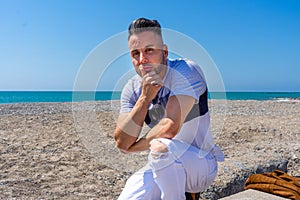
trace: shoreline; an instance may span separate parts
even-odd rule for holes
[[[115,100],[119,100],[121,95],[121,91],[0,91],[0,104],[28,103],[49,102],[58,103],[71,102],[94,101],[104,101],[112,99]],[[236,100],[256,100],[260,101],[271,100],[277,100],[281,101],[292,100],[296,101],[300,100],[300,92],[262,92],[252,92],[226,91],[221,92],[209,92],[209,100],[229,100],[227,101]]]
[[[119,100],[87,100],[85,101],[75,101],[55,102],[50,102],[52,101],[46,102],[20,102],[4,103],[0,103],[0,108],[3,107],[8,106],[12,106],[17,105],[15,106],[25,105],[23,106],[30,105],[41,105],[45,104],[54,105],[61,105],[82,104],[98,104],[111,102],[112,103],[117,103],[121,101]],[[287,97],[289,98],[285,98],[265,99],[219,99],[208,99],[208,102],[212,103],[215,102],[261,102],[287,102],[287,103],[291,102],[296,103],[300,102],[300,97],[292,98],[294,97]]]
[[[34,103],[0,104],[0,132],[1,138],[0,153],[0,198],[30,198],[37,199],[44,198],[85,199],[89,198],[100,199],[116,199],[123,187],[127,178],[145,162],[146,153],[124,156],[115,151],[112,135],[119,108],[117,99],[113,101],[98,101],[70,103]],[[300,172],[299,160],[300,156],[300,129],[299,125],[300,115],[300,102],[283,102],[271,100],[262,101],[252,100],[209,100],[209,106],[211,113],[212,130],[215,141],[223,150],[226,156],[224,163],[220,163],[218,175],[213,185],[202,194],[203,199],[218,199],[241,191],[246,177],[253,173],[259,173],[276,169],[287,171],[290,175],[299,176]]]

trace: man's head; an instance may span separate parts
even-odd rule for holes
[[[138,34],[147,31],[152,31],[156,33],[162,38],[161,26],[157,20],[151,20],[144,18],[139,18],[135,20],[130,24],[130,25],[128,29],[129,37],[128,35],[128,40],[129,40],[131,35],[136,34]]]
[[[159,74],[163,77],[166,70],[166,62],[168,54],[168,50],[166,45],[163,42],[160,24],[155,20],[151,20],[143,18],[140,18],[133,21],[130,25],[128,29],[129,36],[128,37],[128,44],[133,65],[134,65],[135,69],[140,76],[141,74],[139,67],[143,67],[146,72],[153,70],[158,74]]]

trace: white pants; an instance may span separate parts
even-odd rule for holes
[[[127,181],[124,189],[118,199],[119,200],[154,200],[167,199],[178,200],[185,199],[185,192],[194,193],[204,191],[214,180],[217,174],[217,160],[212,151],[207,153],[203,156],[200,156],[198,148],[181,142],[176,140],[162,139],[158,139],[168,146],[168,152],[157,158],[153,158],[150,151],[147,166],[132,175]]]

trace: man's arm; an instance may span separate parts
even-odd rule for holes
[[[123,152],[127,152],[131,146],[135,144],[138,137],[140,133],[149,107],[151,102],[157,94],[157,93],[162,86],[162,82],[160,77],[155,71],[151,71],[146,73],[142,66],[140,68],[142,75],[142,82],[141,80],[142,87],[142,91],[140,96],[130,113],[121,114],[118,120],[117,127],[114,133],[114,137],[116,141],[116,146]]]
[[[116,141],[116,146],[122,151],[128,151],[128,150],[136,141],[141,131],[144,121],[145,117],[147,113],[150,102],[146,97],[140,96],[140,97],[130,113],[121,113],[118,119],[117,125],[116,129],[114,133],[114,137]]]
[[[147,138],[142,138],[138,141],[133,143],[126,151],[129,152],[136,152],[150,149],[148,148],[151,146],[149,145],[150,141],[156,138],[167,138],[171,139],[178,133],[186,117],[192,108],[195,102],[195,100],[193,97],[184,95],[178,95],[176,96],[172,96],[169,100],[166,107],[165,114],[164,118],[155,126],[150,130],[146,137]]]

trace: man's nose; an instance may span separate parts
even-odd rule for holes
[[[144,52],[140,52],[140,61],[139,59],[140,63],[147,63],[148,61],[148,59]]]

